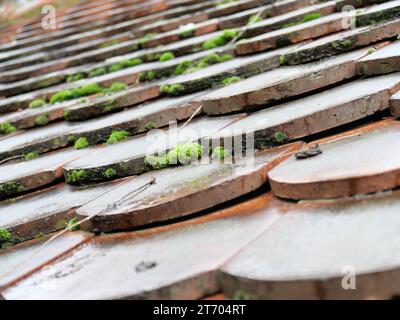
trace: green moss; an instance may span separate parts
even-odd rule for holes
[[[232,41],[232,40],[238,36],[238,31],[231,29],[227,29],[220,35],[208,40],[207,41],[203,43],[203,48],[204,50],[208,50],[223,46],[227,44]]]
[[[230,151],[227,150],[222,147],[219,146],[214,149],[211,156],[214,159],[218,159],[222,160],[231,157],[231,155]]]
[[[258,22],[264,21],[263,20],[263,18],[257,15],[252,15],[248,20],[247,26],[248,25],[252,25]]]
[[[242,291],[239,290],[235,292],[232,298],[234,300],[251,300],[251,296],[246,293]]]
[[[67,174],[67,182],[74,184],[79,184],[88,179],[88,173],[84,170],[73,170]]]
[[[153,122],[149,122],[145,125],[145,129],[147,130],[151,130],[155,128],[156,126],[157,125]]]
[[[287,135],[284,133],[279,131],[275,133],[273,137],[274,142],[279,143],[277,144],[282,144],[286,142],[288,139]]]
[[[194,34],[194,30],[188,30],[181,32],[179,35],[180,38],[183,39],[189,38],[193,36]]]
[[[114,82],[116,83],[112,83],[112,85],[106,90],[108,94],[109,93],[117,93],[128,89],[128,88],[127,84],[120,82]]]
[[[114,178],[117,174],[115,170],[116,169],[111,168],[107,168],[109,169],[105,170],[103,174],[105,178],[110,179]]]
[[[185,91],[185,89],[184,85],[180,84],[174,84],[170,85],[165,84],[161,85],[161,92],[172,96],[177,96],[181,94]]]
[[[107,74],[107,69],[104,67],[100,67],[102,68],[93,69],[95,70],[90,71],[88,77],[89,75],[89,79],[90,78],[101,76]]]
[[[78,222],[78,221],[77,217],[73,217],[75,218],[70,219],[67,223],[65,227],[68,231],[72,231],[70,232],[76,231],[80,229],[80,227],[78,224],[77,226]]]
[[[46,236],[47,235],[43,232],[38,232],[40,233],[36,234],[34,238],[36,239],[40,239]]]
[[[222,84],[225,86],[227,86],[234,83],[238,82],[242,80],[242,78],[237,76],[231,76],[233,77],[225,78],[222,82]]]
[[[0,228],[0,242],[7,242],[11,240],[12,238],[12,233],[8,230],[4,228]]]
[[[175,57],[173,53],[171,52],[167,52],[163,53],[159,59],[160,62],[164,62],[166,61],[173,60]]]
[[[282,25],[282,28],[287,28],[304,23],[318,19],[322,17],[322,14],[317,12],[313,13],[308,14],[301,19],[301,20],[294,22],[289,22]]]
[[[29,104],[29,108],[31,108],[31,109],[43,107],[43,106],[47,104],[46,103],[43,99],[37,99],[33,101]]]
[[[378,50],[376,48],[372,47],[368,49],[368,54],[371,54],[376,52]]]
[[[193,67],[193,63],[192,62],[188,60],[185,60],[181,62],[176,66],[174,73],[176,75],[180,75],[184,74],[187,70]]]
[[[48,116],[47,114],[42,114],[44,115],[40,115],[35,118],[35,125],[39,126],[43,126],[48,124],[49,121]]]
[[[107,144],[114,144],[119,142],[125,139],[129,136],[129,132],[121,130],[119,131],[113,131],[110,135],[107,141]]]
[[[76,139],[73,135],[69,135],[67,138],[67,142],[70,144],[71,144],[75,143]]]
[[[156,156],[150,155],[146,156],[145,160],[145,164],[152,169],[157,170],[170,166],[177,165],[185,165],[189,163],[194,160],[198,159],[202,156],[203,152],[203,147],[199,143],[191,142],[187,142],[189,143],[180,144],[166,154],[162,156]]]
[[[67,77],[67,82],[72,83],[70,82],[75,82],[86,78],[87,77],[86,74],[82,73],[76,73],[78,74],[71,75]]]
[[[285,65],[287,61],[286,58],[286,56],[285,55],[281,55],[280,58],[280,65]]]
[[[36,151],[33,151],[29,152],[24,155],[24,159],[28,161],[31,160],[35,159],[39,157],[39,153]]]
[[[218,1],[217,6],[221,6],[237,2],[239,0],[223,0],[219,2]]]
[[[146,34],[144,37],[140,38],[138,42],[140,47],[143,47],[158,34],[156,33],[148,33],[150,34]]]
[[[51,97],[50,102],[52,104],[58,103],[78,98],[95,94],[100,93],[104,91],[103,87],[96,83],[91,83],[81,87],[65,90],[59,92],[55,94]]]
[[[74,148],[78,150],[81,149],[87,148],[90,144],[87,138],[85,137],[81,137],[77,140],[76,141],[74,145]]]
[[[7,122],[5,122],[0,125],[0,133],[5,134],[10,134],[16,131],[17,131],[16,127]]]
[[[135,59],[130,59],[121,61],[112,65],[108,67],[108,72],[111,73],[116,72],[121,70],[139,65],[143,63],[143,60],[139,58],[133,58]]]
[[[79,102],[82,104],[88,103],[90,101],[86,98],[83,98],[82,100],[81,98]]]
[[[165,156],[159,156],[147,155],[145,158],[145,164],[149,167],[154,170],[159,170],[167,167],[168,165],[167,157]]]
[[[7,182],[0,184],[0,192],[11,193],[21,192],[25,190],[24,186],[22,185],[18,182],[14,182],[10,181],[12,182]]]
[[[104,48],[119,44],[120,42],[121,44],[121,40],[119,40],[115,39],[117,40],[112,40],[104,43],[100,45],[100,48]]]

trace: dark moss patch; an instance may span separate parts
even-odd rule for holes
[[[87,78],[87,75],[84,73],[76,73],[78,74],[71,75],[67,77],[67,82],[72,83],[70,82],[74,82]]]
[[[116,170],[112,168],[109,168],[105,170],[103,174],[105,178],[110,179],[116,178],[117,174]]]
[[[75,217],[71,219],[67,222],[65,227],[67,230],[72,232],[80,230],[80,226],[78,225],[78,221],[77,217]]]
[[[88,172],[84,170],[71,170],[73,171],[69,171],[66,175],[66,179],[68,183],[73,184],[82,184],[86,181],[88,180],[89,176]]]

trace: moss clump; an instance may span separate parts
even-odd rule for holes
[[[252,15],[248,20],[247,26],[248,25],[252,25],[258,22],[264,21],[263,20],[263,18],[257,15]]]
[[[216,147],[213,151],[211,156],[212,158],[213,159],[218,159],[222,160],[231,157],[231,152],[227,150],[222,147],[218,146],[220,147]]]
[[[0,184],[0,193],[4,192],[5,193],[12,193],[21,192],[25,190],[24,186],[22,185],[18,182],[8,182]]]
[[[0,248],[3,249],[7,249],[14,245],[17,241],[14,237],[10,231],[4,228],[0,228]]]
[[[112,65],[108,67],[108,72],[111,73],[116,72],[121,70],[139,65],[143,63],[143,61],[139,58],[133,58],[135,59],[130,59],[121,61]]]
[[[79,102],[82,104],[88,103],[90,101],[88,99],[84,98],[82,100],[81,98]]]
[[[16,127],[7,122],[0,124],[0,133],[5,134],[10,134],[16,131],[17,131]]]
[[[372,47],[368,49],[368,54],[371,54],[376,52],[378,50],[376,48]]]
[[[122,42],[120,41],[122,40],[119,40],[115,39],[117,40],[112,40],[104,43],[100,45],[100,48],[106,48],[111,46],[116,45]]]
[[[76,139],[73,135],[69,135],[67,138],[67,142],[70,144],[71,144],[75,143]]]
[[[92,83],[81,87],[65,90],[59,92],[55,94],[51,97],[50,102],[52,104],[58,103],[90,95],[100,93],[104,91],[103,87],[96,83]]]
[[[153,122],[149,122],[145,125],[145,129],[147,130],[151,130],[155,128],[156,126],[157,125]]]
[[[173,60],[175,57],[173,53],[171,52],[167,52],[163,53],[159,59],[160,62],[164,62],[166,61]]]
[[[105,170],[103,174],[105,178],[110,179],[114,178],[117,174],[115,170],[116,169],[111,168],[107,168],[109,169]]]
[[[284,133],[279,131],[274,134],[273,139],[275,143],[281,144],[285,143],[288,139],[287,135]]]
[[[171,96],[177,96],[181,94],[185,91],[185,89],[184,85],[180,84],[173,84],[171,85],[163,84],[160,89],[161,89],[161,92],[167,94]]]
[[[176,66],[174,73],[176,75],[180,75],[184,74],[187,70],[193,67],[193,63],[192,62],[188,60],[185,60],[181,62]]]
[[[143,47],[158,34],[156,33],[151,33],[147,34],[143,37],[139,39],[138,43],[140,47]]]
[[[223,46],[229,43],[230,42],[238,36],[238,31],[231,29],[227,29],[220,35],[208,40],[207,41],[203,43],[203,48],[204,50],[208,50]]]
[[[179,34],[179,38],[184,39],[192,37],[194,35],[194,31],[192,28],[191,30],[187,30],[183,31]]]
[[[119,142],[125,139],[129,136],[129,132],[121,130],[119,131],[113,131],[110,135],[107,141],[107,144],[114,144]]]
[[[189,142],[188,143],[180,144],[166,154],[162,156],[156,156],[150,155],[146,156],[145,160],[145,164],[152,169],[158,170],[169,166],[178,165],[185,165],[193,161],[198,159],[202,156],[203,152],[203,147],[199,143]]]
[[[232,55],[228,54],[220,55],[216,53],[213,53],[208,56],[204,57],[199,61],[196,63],[194,63],[188,60],[182,61],[175,69],[174,73],[175,75],[179,75],[191,73],[202,69],[214,64],[228,61],[233,59],[234,57]]]
[[[45,100],[41,99],[35,99],[37,100],[33,100],[29,105],[29,109],[30,107],[31,109],[43,107],[45,104],[46,106],[46,104]]]
[[[79,139],[75,141],[74,148],[78,150],[81,149],[83,149],[89,147],[90,144],[87,138],[85,137],[80,137]]]
[[[11,240],[12,239],[12,235],[10,231],[4,228],[0,228],[0,242],[6,242]]]
[[[128,89],[128,88],[127,84],[120,82],[116,82],[112,84],[106,91],[111,94],[120,92]]]
[[[231,76],[233,77],[225,78],[222,82],[222,84],[223,86],[227,86],[234,83],[238,82],[242,80],[242,78],[238,76]]]
[[[44,115],[40,115],[35,118],[35,125],[39,126],[43,126],[48,124],[49,121],[48,116],[47,114],[42,114]]]
[[[28,161],[31,160],[35,159],[39,157],[39,153],[36,151],[33,151],[29,152],[24,155],[24,159]]]
[[[100,67],[102,68],[93,69],[95,70],[90,71],[88,76],[90,77],[88,78],[92,78],[100,76],[107,74],[107,69],[104,67]]]
[[[311,13],[305,16],[300,20],[296,22],[290,22],[286,23],[281,27],[283,28],[287,28],[295,26],[301,24],[318,19],[322,17],[322,14],[317,12],[313,13]]]
[[[67,82],[72,83],[70,82],[75,82],[86,78],[87,76],[86,74],[82,73],[76,73],[78,74],[71,75],[67,77]]]
[[[280,65],[285,65],[287,63],[286,56],[285,55],[281,55],[280,58]]]
[[[67,182],[74,184],[79,184],[88,179],[88,173],[84,170],[73,170],[67,174]]]
[[[78,221],[77,217],[73,217],[75,218],[70,219],[66,224],[65,228],[69,231],[74,232],[72,231],[76,231],[80,229],[80,226],[78,225]]]

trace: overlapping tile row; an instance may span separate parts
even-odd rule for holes
[[[398,66],[400,24],[400,1],[357,1],[265,0],[203,1],[188,0],[116,1],[87,1],[61,12],[56,31],[43,31],[38,18],[12,31],[16,40],[0,45],[0,198],[0,229],[9,239],[0,239],[2,249],[0,257],[7,269],[0,273],[1,296],[7,299],[37,298],[41,299],[204,298],[221,292],[230,299],[310,298],[315,299],[355,298],[389,298],[400,293],[395,281],[398,271],[395,243],[397,220],[399,158],[397,154],[400,78]],[[209,164],[186,163],[172,166],[148,161],[154,157],[155,161],[198,143],[202,146],[200,159]],[[249,132],[255,149],[254,163],[221,161],[234,153],[236,144],[246,142]],[[70,233],[37,253],[36,249],[55,232],[68,228],[71,221],[85,221],[80,227],[88,233]],[[346,290],[343,286],[343,269],[357,273],[357,290]],[[177,135],[176,142],[165,144],[165,136]],[[9,35],[9,29],[1,29],[2,39]],[[331,254],[350,242],[341,254]],[[224,155],[219,159],[213,158],[217,150]],[[374,225],[382,227],[370,237]],[[349,4],[358,10],[343,11]],[[114,234],[98,236],[88,232]],[[222,141],[223,149],[214,149]],[[321,259],[313,259],[322,250]]]

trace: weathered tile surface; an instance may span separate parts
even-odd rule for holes
[[[400,71],[399,63],[400,61],[400,41],[396,41],[391,44],[384,47],[375,52],[374,52],[357,62],[357,70],[360,75],[372,76],[373,75],[385,74]]]
[[[121,181],[80,188],[64,184],[60,184],[34,193],[5,201],[0,204],[0,227],[8,230],[20,241],[34,238],[39,235],[46,234],[65,228],[67,222],[76,216],[76,209],[92,200],[96,201],[97,198],[105,193],[113,190]]]
[[[348,137],[338,138],[333,137],[327,141],[320,143],[321,154],[305,159],[297,159],[294,155],[272,170],[269,175],[272,191],[279,197],[295,199],[310,199],[343,197],[381,191],[397,187],[399,182],[397,177],[400,166],[400,158],[396,153],[396,144],[400,133],[398,123],[394,121],[385,126],[376,128],[372,126],[370,130],[362,130]],[[316,144],[311,142],[310,146]]]
[[[53,260],[76,247],[91,238],[90,234],[82,232],[76,232],[63,235],[50,244],[46,249],[41,251],[34,255],[32,254],[41,247],[46,239],[40,240],[34,240],[27,243],[18,245],[13,248],[0,252],[0,263],[2,267],[0,273],[0,292],[17,281],[23,279],[44,266]]]
[[[123,298],[146,299],[194,299],[208,296],[219,291],[216,271],[221,265],[279,218],[279,212],[273,209],[260,211],[260,209],[271,202],[270,197],[262,197],[228,210],[218,218],[218,214],[180,225],[139,233],[123,234],[100,237],[57,260],[51,266],[2,293],[6,299],[46,299],[50,297],[54,299],[118,299]],[[193,255],[194,250],[199,254]]]
[[[314,90],[325,87],[352,77],[356,74],[355,66],[356,60],[361,58],[366,54],[366,50],[360,50],[328,59],[312,64],[302,66],[286,67],[281,67],[238,82],[223,88],[214,91],[200,99],[205,113],[210,114],[222,114],[247,109],[251,107],[260,106],[285,98],[291,97]]]
[[[90,221],[83,226],[102,232],[107,232],[126,229],[156,222],[168,220],[204,210],[246,194],[259,188],[265,184],[268,171],[282,160],[291,152],[298,151],[302,144],[297,143],[286,147],[282,147],[262,152],[256,155],[253,164],[247,164],[243,161],[236,164],[196,164],[152,172],[139,176],[115,189],[113,193],[109,193],[77,210],[77,215],[81,218],[92,217]],[[153,184],[144,189],[138,189],[152,179],[156,179]]]
[[[398,281],[400,261],[397,253],[399,249],[397,238],[400,221],[398,214],[400,202],[399,192],[391,194],[374,195],[362,200],[350,200],[344,201],[312,203],[294,206],[274,224],[222,267],[221,281],[224,293],[231,297],[238,293],[249,298],[258,299],[389,299],[399,294],[400,289]],[[350,284],[355,284],[355,288],[346,290]],[[355,276],[354,282],[350,279]]]

